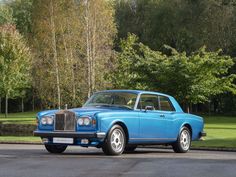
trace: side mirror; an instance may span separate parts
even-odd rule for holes
[[[146,106],[145,108],[145,112],[148,110],[154,110],[154,106]]]

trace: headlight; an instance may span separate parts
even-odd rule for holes
[[[81,117],[77,120],[77,124],[81,126],[85,125],[86,126],[87,126],[91,124],[91,119],[88,117]]]
[[[43,125],[47,125],[45,124],[49,125],[52,125],[53,123],[53,117],[47,116],[41,118],[41,124]]]
[[[48,125],[52,125],[53,123],[53,118],[51,117],[47,117],[47,123]]]
[[[41,120],[41,124],[44,125],[48,124],[47,123],[47,118],[45,117],[44,116]]]
[[[83,118],[79,118],[77,122],[79,125],[83,125],[84,123],[84,122]]]
[[[84,118],[84,125],[88,126],[90,123],[90,119],[88,118]]]

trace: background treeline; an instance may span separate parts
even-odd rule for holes
[[[7,111],[7,104],[9,99],[9,111],[14,112],[24,110],[45,109],[63,107],[66,103],[70,107],[81,106],[84,102],[94,91],[106,89],[140,89],[161,91],[175,96],[186,110],[232,114],[236,114],[235,78],[236,68],[235,64],[236,48],[236,3],[232,0],[10,0],[8,1],[0,1],[0,17],[1,33],[0,46],[1,74],[0,78],[1,98],[1,111]],[[7,74],[9,82],[7,87],[5,83]],[[19,49],[23,48],[26,50],[14,50],[15,45]],[[19,78],[19,72],[24,74]]]

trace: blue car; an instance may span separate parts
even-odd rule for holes
[[[185,153],[190,149],[191,141],[198,140],[207,135],[203,131],[204,123],[202,118],[195,115],[184,113],[177,101],[171,96],[156,92],[133,90],[109,90],[96,93],[88,99],[82,108],[78,108],[61,110],[50,110],[37,113],[38,126],[33,135],[41,137],[47,151],[51,153],[61,153],[65,151],[68,145],[76,145],[84,147],[92,147],[102,148],[103,152],[108,155],[119,155],[126,151],[134,151],[137,145],[144,145],[157,144],[172,145],[174,151],[178,153]]]

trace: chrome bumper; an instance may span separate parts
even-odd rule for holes
[[[104,139],[106,135],[106,133],[104,132],[60,132],[44,131],[35,131],[33,132],[34,136],[38,136],[44,138],[55,137],[59,137],[76,138],[95,138]]]

